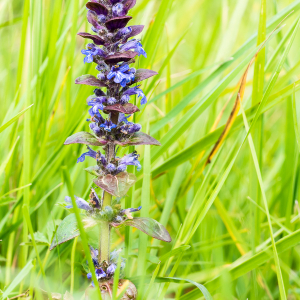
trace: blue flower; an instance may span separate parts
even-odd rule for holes
[[[121,215],[126,215],[128,219],[133,219],[132,215],[131,214],[132,212],[136,212],[141,210],[142,208],[142,206],[137,207],[139,208],[130,208],[122,210],[121,209],[121,213],[120,211]]]
[[[105,123],[100,125],[100,127],[102,127],[105,131],[110,132],[111,132],[112,129],[117,127],[118,126],[113,123],[112,122],[112,121],[105,120]]]
[[[104,96],[99,96],[101,97],[92,98],[92,100],[88,101],[88,105],[93,107],[89,110],[89,113],[92,117],[96,115],[97,117],[101,119],[102,117],[100,113],[99,114],[99,110],[103,110],[104,106],[103,107],[103,103],[107,103],[107,98]]]
[[[107,76],[107,79],[110,80],[113,78],[115,83],[121,83],[119,84],[123,87],[127,86],[125,85],[133,80],[134,80],[134,76],[135,70],[130,69],[128,65],[126,64],[122,64],[124,65],[117,65],[113,66]]]
[[[142,208],[142,206],[137,207],[139,208],[130,208],[122,210],[121,211],[122,214],[126,214],[126,212],[136,212],[141,210]]]
[[[124,156],[121,160],[120,158],[119,164],[117,170],[120,172],[122,172],[126,170],[126,166],[131,165],[133,165],[137,167],[137,171],[140,171],[141,169],[141,165],[139,161],[138,160],[139,155],[135,152],[134,152]]]
[[[106,277],[106,273],[104,272],[102,268],[96,268],[96,271],[95,269],[97,280],[98,280],[102,278]]]
[[[92,131],[97,135],[100,135],[101,134],[101,130],[99,126],[95,123],[90,123],[89,126]]]
[[[76,200],[76,204],[79,209],[83,209],[87,211],[91,210],[93,209],[89,206],[88,202],[83,199],[76,196],[74,196]],[[72,203],[71,197],[67,196],[66,196],[64,200],[68,203]],[[67,205],[66,208],[73,208],[73,205]]]
[[[89,151],[85,153],[84,153],[77,159],[77,163],[82,162],[84,161],[86,156],[89,156],[95,159],[97,159],[97,152],[93,150],[88,146],[87,147]]]
[[[113,262],[107,269],[107,274],[111,276],[112,275],[114,274],[116,269],[117,269],[117,267]]]
[[[120,123],[124,122],[126,124],[133,124],[127,120],[131,115],[125,116],[125,115],[124,113],[120,113],[119,115],[118,122]]]
[[[142,55],[143,55],[146,59],[147,55],[145,51],[142,46],[142,45],[139,40],[133,39],[132,39],[120,47],[120,52],[124,52],[129,50],[133,50],[137,52],[139,56]]]
[[[139,85],[131,88],[130,88],[123,93],[123,95],[129,95],[127,96],[135,95],[135,94],[139,97],[141,97],[141,102],[140,100],[141,105],[145,104],[147,103],[147,99],[143,91],[139,87],[141,86]]]
[[[104,272],[102,268],[97,268],[96,266],[95,272],[97,280],[102,279],[100,278],[105,278],[107,276],[105,272]],[[92,274],[91,272],[87,274],[87,278],[90,279],[92,278]],[[94,288],[94,283],[92,280],[92,285]]]
[[[104,51],[97,47],[93,44],[88,44],[87,47],[87,49],[81,50],[81,53],[85,55],[86,55],[84,59],[84,63],[92,63],[93,61],[94,56],[98,56],[97,55],[101,56],[105,56],[105,55]]]

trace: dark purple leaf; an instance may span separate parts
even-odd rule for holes
[[[129,27],[133,30],[132,31],[128,36],[128,38],[135,36],[142,32],[144,28],[144,25],[134,25]]]
[[[118,17],[111,19],[105,23],[106,26],[108,30],[113,31],[117,29],[119,29],[124,28],[132,17],[130,16],[126,16],[122,17]]]
[[[106,106],[104,109],[104,111],[117,111],[126,114],[132,114],[140,110],[139,109],[137,106],[136,106],[130,103],[127,103],[123,105],[121,104],[115,104],[110,106]]]
[[[75,144],[75,143],[80,144],[90,145],[97,146],[102,146],[106,144],[107,142],[107,141],[96,137],[90,133],[86,132],[79,132],[67,138],[65,142],[64,141],[64,145]]]
[[[90,10],[87,13],[87,19],[89,23],[93,25],[93,27],[94,27],[99,30],[105,28],[98,23],[98,17],[96,13],[94,11]]]
[[[93,35],[88,33],[82,32],[78,32],[80,33],[76,33],[80,36],[86,39],[90,39],[94,41],[93,42],[97,45],[104,45],[105,41],[100,37],[96,35]]]
[[[96,76],[90,75],[83,75],[81,76],[75,80],[76,85],[77,84],[80,84],[92,86],[103,87],[107,87],[107,85],[95,77]]]
[[[136,132],[130,139],[128,143],[128,145],[154,145],[159,146],[161,145],[159,141],[158,141],[152,137],[142,132]]]
[[[129,85],[131,85],[138,82],[142,81],[158,74],[157,72],[147,69],[138,69],[135,74],[135,80]]]
[[[129,173],[125,172],[121,172],[123,173],[120,173],[115,176],[109,174],[104,176],[101,176],[96,179],[93,180],[96,185],[102,189],[113,195],[117,197],[123,197],[127,192],[132,185],[136,182],[136,178],[134,174]]]
[[[103,5],[99,3],[93,2],[88,2],[86,5],[86,7],[90,10],[94,11],[97,15],[102,15],[100,14],[107,16],[108,12],[108,8]]]
[[[124,221],[124,225],[135,227],[153,238],[167,242],[171,242],[172,240],[168,232],[164,226],[155,220],[150,218],[146,218],[138,217],[136,218],[130,219],[125,222]]]
[[[124,8],[125,8],[127,12],[135,6],[136,2],[136,0],[124,0],[123,2]]]
[[[126,51],[128,52],[113,54],[115,55],[110,55],[108,56],[104,59],[106,63],[115,64],[122,61],[122,62],[126,62],[130,60],[135,57],[139,53],[132,51]]]

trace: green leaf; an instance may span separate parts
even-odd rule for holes
[[[100,175],[100,171],[101,171],[98,165],[94,165],[96,166],[91,166],[87,168],[85,168],[85,172],[86,171],[90,174],[97,177]]]
[[[0,127],[0,134],[3,131],[13,123],[21,116],[30,108],[34,105],[32,104],[20,112],[15,116],[7,122],[1,126]]]
[[[213,300],[212,296],[211,295],[205,286],[194,281],[189,279],[185,279],[176,277],[156,277],[155,280],[155,282],[160,283],[173,283],[180,284],[183,282],[188,282],[194,285],[201,291],[203,295],[206,300]],[[131,280],[134,284],[138,284],[139,280],[138,276],[133,278],[130,278],[130,282]],[[199,291],[193,291],[193,296],[195,293],[199,299]],[[147,277],[146,280],[147,282],[150,281],[151,277]]]
[[[57,231],[55,235],[54,236],[52,243],[50,247],[50,250],[52,250],[58,245],[66,242],[76,237],[80,234],[77,224],[77,222],[75,214],[70,214],[61,222],[57,229]]]
[[[31,260],[29,260],[25,266],[18,274],[11,283],[5,290],[3,294],[1,295],[2,299],[6,299],[12,292],[20,283],[29,273],[33,267],[33,261]]]
[[[161,240],[167,242],[171,242],[172,240],[168,232],[164,226],[155,220],[150,218],[134,218],[130,220],[128,220],[123,224],[125,225],[137,228],[138,229],[150,236],[156,239]]]
[[[178,247],[172,250],[160,257],[159,258],[160,261],[163,262],[164,262],[170,258],[170,257],[175,256],[182,253],[183,252],[191,248],[191,246],[189,245],[185,245]]]
[[[43,233],[39,232],[35,232],[34,234],[34,238],[38,246],[39,245],[47,245],[49,246],[51,242],[51,241],[48,240],[48,239]],[[29,234],[29,238],[31,241],[31,237]]]

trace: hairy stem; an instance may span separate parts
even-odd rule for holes
[[[105,261],[109,263],[110,247],[110,227],[109,222],[105,221],[102,221],[100,225],[101,230],[100,231],[100,247],[99,251],[100,255],[98,255],[99,263],[99,264]],[[110,194],[104,191],[103,196],[103,210],[106,206],[110,206],[112,197]]]

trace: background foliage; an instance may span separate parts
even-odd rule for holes
[[[156,280],[150,287],[139,284],[139,290],[144,299],[201,299],[202,293],[191,283],[165,277],[177,277],[204,284],[215,299],[300,299],[299,265],[300,261],[299,232],[300,211],[297,203],[300,181],[298,115],[297,111],[300,67],[299,40],[296,23],[300,13],[300,0],[194,0],[186,1],[164,0],[138,0],[137,6],[130,12],[135,18],[133,23],[146,25],[142,38],[149,59],[139,58],[139,66],[157,70],[160,74],[142,85],[149,99],[147,110],[138,114],[137,121],[163,144],[158,148],[136,148],[142,158],[143,169],[137,175],[139,179],[134,189],[125,200],[129,207],[143,206],[142,216],[149,215],[167,226],[173,239],[171,244],[154,241],[130,229],[121,229],[114,234],[112,249],[123,248],[122,255],[127,258],[127,277],[134,281],[136,275],[149,275],[144,280],[149,283],[151,278]],[[83,171],[84,165],[73,164],[83,150],[82,146],[63,146],[64,140],[75,131],[88,130],[86,98],[92,93],[91,87],[75,86],[74,79],[81,75],[96,72],[90,64],[82,64],[83,56],[80,52],[86,42],[75,34],[89,29],[85,17],[85,1],[57,0],[14,1],[2,0],[0,4],[0,146],[0,286],[5,296],[12,297],[35,285],[46,289],[44,280],[38,275],[40,268],[35,259],[39,253],[52,292],[73,291],[80,298],[88,284],[84,270],[85,261],[81,239],[66,243],[49,253],[48,249],[54,228],[67,213],[59,204],[68,193],[61,166],[67,166],[76,196],[86,197],[89,191],[90,175]],[[249,124],[255,116],[256,122],[247,141],[244,121],[241,114],[237,117],[227,137],[211,163],[204,167],[208,155],[221,133],[233,107],[236,96],[238,82],[260,43],[290,13],[291,13],[258,56],[255,65],[249,72],[243,104]],[[28,206],[36,243],[36,252],[29,237],[30,222],[26,215]],[[277,251],[272,251],[271,228]],[[256,109],[263,98],[264,104],[258,114]]]

